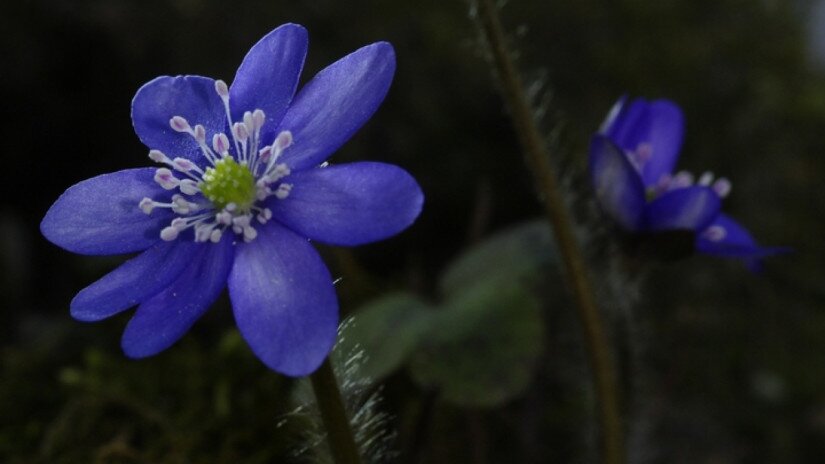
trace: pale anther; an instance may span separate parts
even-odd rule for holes
[[[292,133],[289,131],[283,131],[279,133],[274,142],[273,145],[278,151],[282,151],[291,145],[293,141]]]
[[[727,233],[726,229],[723,226],[714,225],[707,228],[702,234],[705,238],[711,241],[716,242],[722,241],[726,237]]]
[[[151,199],[147,197],[145,197],[140,201],[139,205],[140,209],[146,214],[151,214],[151,213],[155,206],[155,202]]]
[[[167,190],[171,190],[175,188],[179,185],[179,179],[175,178],[171,171],[166,168],[160,168],[156,170],[154,178],[155,182],[159,184],[163,188]]]
[[[265,121],[265,114],[262,110],[258,109],[256,109],[252,114],[253,124],[256,129],[260,129],[263,125]]]
[[[267,164],[272,154],[272,148],[271,146],[267,146],[259,150],[258,156],[259,154],[259,159],[262,163]]]
[[[245,242],[250,242],[256,238],[257,237],[257,233],[256,229],[250,226],[248,226],[243,229],[243,234]]]
[[[227,136],[222,133],[218,133],[213,136],[213,147],[215,151],[219,154],[223,155],[228,153],[229,145],[229,141]]]
[[[169,159],[165,154],[158,150],[150,150],[149,155],[148,155],[150,159],[156,162],[161,163],[170,163]]]
[[[160,234],[161,239],[165,241],[171,241],[176,239],[179,233],[179,231],[175,228],[170,226],[163,229]]]
[[[228,98],[229,94],[228,88],[226,83],[222,80],[221,81],[220,79],[215,81],[215,88],[216,92],[220,97],[224,98]]]
[[[290,193],[292,188],[292,184],[281,184],[274,193],[277,198],[282,200],[288,197]]]
[[[248,139],[249,135],[245,125],[241,123],[235,123],[233,126],[233,134],[237,140],[243,143]]]
[[[181,192],[187,195],[193,195],[199,192],[200,190],[197,182],[191,179],[182,179],[179,186]]]
[[[243,122],[249,132],[255,131],[254,130],[254,124],[253,120],[252,113],[248,111],[246,111],[243,116]]]
[[[170,226],[178,230],[178,231],[182,231],[186,229],[187,225],[187,221],[183,218],[176,218],[171,222]]]
[[[173,116],[170,120],[170,125],[172,129],[178,132],[187,132],[191,131],[191,127],[186,119],[180,116]]]
[[[197,168],[197,166],[191,161],[187,159],[178,157],[173,160],[172,163],[175,169],[183,172],[187,172]]]
[[[199,124],[194,127],[193,135],[196,140],[200,143],[205,143],[205,127]]]
[[[732,188],[732,184],[728,179],[724,178],[719,178],[713,183],[712,187],[719,197],[724,198],[729,195]]]
[[[673,178],[671,182],[670,188],[675,189],[684,188],[693,185],[694,179],[693,175],[686,171],[679,171]]]
[[[220,240],[222,235],[222,231],[218,229],[214,229],[210,234],[210,241],[213,243],[218,243]]]

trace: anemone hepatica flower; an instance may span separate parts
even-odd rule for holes
[[[158,354],[181,338],[227,286],[237,326],[255,354],[270,368],[295,377],[313,372],[331,350],[337,331],[338,305],[330,274],[309,241],[351,246],[383,239],[409,227],[421,210],[424,197],[414,178],[397,166],[366,161],[332,166],[321,164],[370,118],[386,95],[395,70],[394,49],[385,41],[365,46],[325,68],[295,95],[308,44],[306,29],[288,23],[265,35],[247,54],[229,87],[224,81],[196,76],[159,77],[140,87],[132,103],[132,120],[139,139],[150,148],[149,158],[163,167],[130,169],[94,177],[70,187],[54,204],[40,224],[45,238],[70,251],[90,255],[141,253],[83,290],[71,301],[71,315],[82,321],[97,321],[138,305],[121,338],[126,355],[137,358]]]
[[[755,264],[754,260],[784,250],[759,246],[745,228],[720,211],[721,201],[731,192],[731,183],[725,178],[714,178],[712,173],[706,172],[697,178],[684,170],[673,174],[683,139],[684,121],[682,113],[678,106],[667,100],[646,101],[640,98],[628,103],[623,97],[611,110],[599,131],[591,140],[589,170],[598,201],[602,207],[624,230],[634,233],[651,233],[682,230],[694,232],[694,250],[705,254],[741,258]]]

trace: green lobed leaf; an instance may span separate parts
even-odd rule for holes
[[[500,281],[496,283],[484,282],[464,291],[456,297],[449,300],[433,319],[430,330],[422,341],[421,348],[410,363],[411,377],[424,389],[439,389],[442,399],[456,405],[468,407],[493,407],[515,398],[528,387],[543,350],[544,340],[544,329],[539,301],[526,287],[515,282]]]
[[[480,282],[519,281],[541,269],[557,262],[552,234],[549,224],[543,220],[535,220],[512,227],[494,235],[462,255],[451,264],[443,274],[439,285],[444,297],[449,297],[466,288],[471,287]]]
[[[377,381],[397,370],[409,357],[416,348],[422,335],[428,328],[434,312],[428,305],[412,294],[404,293],[394,293],[383,297],[370,303],[358,310],[342,328],[342,333],[335,351],[346,354],[359,349],[363,350],[366,356],[359,370],[361,374]]]

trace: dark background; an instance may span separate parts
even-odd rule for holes
[[[103,172],[148,165],[147,152],[132,131],[129,104],[136,89],[157,75],[200,74],[230,81],[246,50],[268,31],[285,22],[301,23],[311,32],[304,81],[331,62],[365,44],[384,39],[395,46],[399,65],[390,93],[375,117],[332,158],[335,162],[369,159],[401,165],[418,179],[427,197],[424,212],[412,228],[392,240],[347,251],[322,249],[334,275],[345,277],[338,289],[344,313],[392,289],[404,289],[432,299],[437,273],[471,244],[504,227],[542,214],[465,2],[437,1],[239,1],[35,0],[5,4],[0,19],[0,105],[2,168],[0,207],[0,462],[276,462],[289,454],[295,427],[276,428],[277,417],[290,409],[291,382],[265,370],[236,337],[227,300],[223,298],[178,345],[152,359],[135,362],[120,355],[118,339],[128,314],[92,326],[71,320],[67,305],[75,293],[122,259],[77,257],[46,242],[37,227],[50,204],[70,185]],[[740,263],[697,256],[670,264],[646,263],[636,308],[647,329],[633,336],[643,352],[644,406],[655,439],[629,445],[639,462],[821,462],[825,454],[825,290],[825,188],[825,76],[809,39],[822,30],[808,2],[726,0],[510,1],[501,11],[527,82],[540,84],[549,102],[545,128],[562,127],[559,148],[566,174],[575,177],[585,164],[588,138],[620,94],[672,99],[682,105],[688,126],[679,167],[698,173],[709,170],[732,179],[733,190],[724,207],[765,244],[792,246],[796,252],[767,260],[762,274],[750,274]],[[543,371],[525,395],[495,409],[469,410],[436,404],[430,436],[419,443],[412,425],[426,396],[401,371],[388,379],[385,405],[400,433],[395,449],[418,448],[426,462],[575,462],[592,454],[591,402],[569,399],[588,385],[581,355],[559,340],[579,330],[574,318],[549,317],[566,322],[551,329]],[[554,377],[559,366],[577,372],[575,381],[558,382]],[[526,427],[525,410],[544,410],[538,425]],[[567,304],[548,304],[547,311],[573,311]]]

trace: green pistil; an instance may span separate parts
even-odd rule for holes
[[[248,211],[256,199],[256,191],[255,178],[246,165],[239,164],[230,156],[217,161],[214,167],[207,168],[203,176],[203,180],[199,186],[204,196],[212,202],[216,209],[222,209],[231,203],[235,204],[240,211]]]

